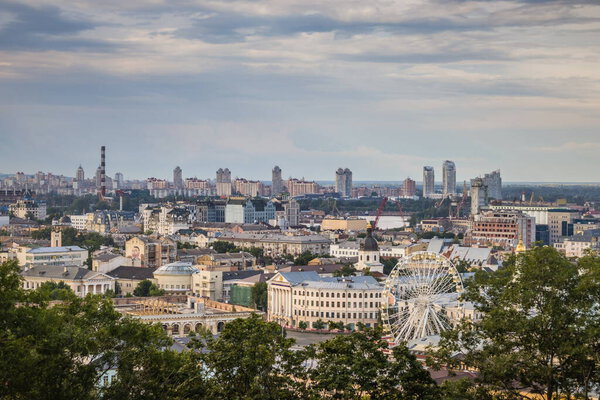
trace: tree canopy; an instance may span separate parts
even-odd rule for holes
[[[478,321],[465,321],[457,328],[444,334],[440,349],[434,356],[434,361],[454,367],[461,363],[480,372],[479,383],[491,391],[498,391],[516,396],[523,391],[538,394],[549,400],[575,395],[586,397],[600,382],[600,319],[598,308],[600,281],[600,258],[590,255],[572,263],[552,247],[536,247],[529,251],[509,258],[498,272],[478,272],[466,289],[465,299],[474,302],[476,309],[483,314]],[[463,354],[459,361],[454,354]]]

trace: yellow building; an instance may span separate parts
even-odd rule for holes
[[[350,219],[334,218],[325,218],[321,224],[321,230],[326,231],[335,231],[339,230],[344,231],[365,231],[369,223],[366,219],[362,219],[354,218]]]

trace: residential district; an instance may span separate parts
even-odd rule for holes
[[[124,180],[124,173],[116,172],[112,180],[106,173],[105,150],[102,146],[99,166],[89,179],[80,165],[72,178],[46,173],[5,175],[0,181],[0,262],[17,261],[22,289],[28,291],[59,284],[79,297],[103,295],[111,298],[116,311],[145,323],[159,325],[184,352],[192,335],[205,332],[218,336],[232,321],[256,317],[275,323],[297,340],[297,348],[365,328],[380,328],[391,349],[402,343],[438,382],[459,377],[475,378],[479,370],[463,363],[452,370],[432,369],[425,361],[438,347],[445,331],[455,328],[463,321],[479,322],[485,315],[478,303],[462,297],[477,271],[499,272],[517,256],[538,248],[553,248],[572,263],[600,252],[600,202],[592,200],[574,203],[562,198],[546,201],[533,193],[523,193],[505,199],[500,170],[489,172],[458,185],[456,179],[457,167],[453,161],[443,161],[441,186],[436,180],[434,166],[424,166],[421,184],[408,177],[399,185],[355,185],[348,167],[330,171],[335,184],[327,185],[299,178],[284,179],[281,167],[273,167],[271,183],[233,177],[229,168],[218,168],[214,179],[184,178],[182,169],[176,166],[171,179]],[[107,385],[119,374],[117,369],[106,371],[101,384]],[[371,204],[364,209],[354,205]]]

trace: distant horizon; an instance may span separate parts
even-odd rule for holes
[[[587,182],[583,181],[503,181],[502,186],[535,185],[568,185],[572,186],[579,185],[600,185],[600,181],[591,181]],[[363,186],[371,184],[377,184],[394,185],[398,186],[402,185],[403,180],[376,180],[362,179],[360,180],[353,180],[353,186]],[[315,179],[309,179],[305,177],[307,181],[313,181],[322,186],[330,186],[335,184],[335,180]],[[238,177],[241,178],[258,181],[265,183],[270,183],[272,179],[258,179],[250,177]],[[16,175],[14,173],[6,173],[0,172],[0,178]],[[150,177],[145,178],[124,179],[126,181],[144,181]],[[462,184],[463,180],[457,180],[456,185],[458,189]],[[422,186],[422,181],[415,180],[415,184]],[[435,181],[435,186],[442,185],[442,181]],[[62,175],[67,179],[74,179],[74,177],[66,175]],[[214,180],[214,178],[195,177],[199,179],[203,179]],[[36,173],[24,173],[28,176],[34,176]],[[170,181],[168,178],[161,178],[155,177],[158,179],[163,179]],[[467,179],[468,184],[472,178],[471,178]],[[114,175],[106,174],[112,178]],[[188,177],[184,176],[184,179],[193,177]],[[232,182],[235,178],[232,175]],[[90,179],[88,176],[86,179]]]

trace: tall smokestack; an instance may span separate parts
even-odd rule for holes
[[[104,198],[106,194],[106,183],[105,172],[106,174],[105,167],[105,146],[101,146],[101,194],[102,198]]]

